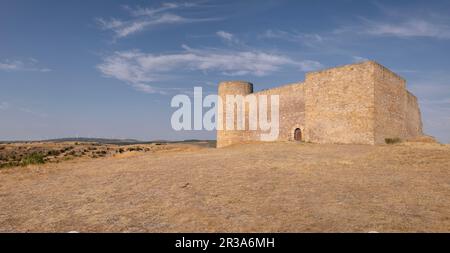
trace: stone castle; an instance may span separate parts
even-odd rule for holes
[[[321,71],[307,73],[304,82],[295,83],[253,93],[253,85],[247,82],[237,81],[223,82],[219,84],[218,93],[222,101],[226,101],[226,95],[239,95],[246,96],[252,94],[256,96],[274,94],[279,95],[279,130],[278,141],[302,141],[314,143],[371,144],[382,144],[389,138],[407,139],[422,136],[422,124],[420,111],[416,97],[406,89],[406,80],[374,61],[367,61],[360,63],[342,66]],[[223,147],[238,143],[256,141],[260,141],[261,130],[217,130],[217,147]],[[227,117],[224,111],[223,118]],[[222,102],[224,107],[227,102]],[[246,120],[248,126],[248,114]]]

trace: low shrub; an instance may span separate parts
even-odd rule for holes
[[[32,153],[26,156],[22,159],[21,164],[23,166],[25,166],[33,164],[41,164],[45,163],[44,158],[46,157],[42,154],[38,153]]]
[[[18,166],[19,164],[19,162],[15,161],[8,161],[10,162],[0,164],[0,169],[4,168],[8,168]]]
[[[386,144],[393,144],[400,143],[401,141],[401,139],[399,138],[386,138],[385,140]]]
[[[52,156],[57,156],[61,154],[61,151],[59,150],[51,150],[47,152],[47,155]]]

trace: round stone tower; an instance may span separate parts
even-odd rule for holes
[[[238,95],[245,96],[253,93],[253,84],[249,82],[241,81],[227,81],[225,82],[221,82],[218,87],[218,95],[222,101],[222,105],[223,119],[221,123],[219,119],[217,124],[222,126],[222,130],[217,130],[217,146],[218,148],[227,146],[240,142],[244,140],[244,131],[238,131],[236,125],[237,120],[236,119],[237,110],[236,105],[234,111],[234,130],[226,130],[226,121],[227,117],[231,117],[233,115],[226,115],[226,99],[227,95]]]
[[[230,94],[233,95],[247,95],[253,93],[253,84],[249,82],[241,81],[228,81],[224,82],[221,82],[218,87],[218,92],[219,96]]]

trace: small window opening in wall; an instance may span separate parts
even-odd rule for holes
[[[302,139],[302,133],[300,128],[296,128],[294,132],[294,140],[297,141],[301,141]]]

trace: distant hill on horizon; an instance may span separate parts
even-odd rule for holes
[[[191,139],[179,141],[157,140],[148,141],[144,141],[133,139],[119,139],[99,138],[77,137],[68,137],[66,138],[59,138],[42,140],[24,141],[26,140],[10,141],[0,141],[0,143],[13,143],[36,142],[92,142],[104,144],[128,145],[139,144],[163,143],[172,143],[193,142],[201,142],[205,141],[210,142],[216,140],[205,140]]]

